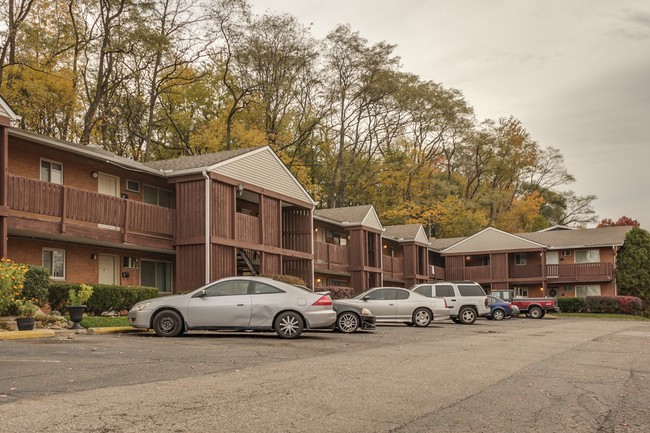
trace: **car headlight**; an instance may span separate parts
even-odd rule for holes
[[[361,310],[361,314],[364,315],[372,315],[372,313],[368,308],[364,308]]]
[[[131,310],[132,311],[143,311],[147,307],[149,306],[151,302],[142,302],[144,303],[139,303],[133,306]]]

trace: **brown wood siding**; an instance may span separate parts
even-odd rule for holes
[[[266,275],[271,274],[282,274],[283,271],[281,266],[282,262],[282,257],[277,254],[263,253],[262,258],[262,266],[261,273]]]
[[[235,239],[239,241],[247,242],[256,244],[260,244],[260,227],[259,218],[241,213],[235,213]]]
[[[313,287],[311,261],[307,260],[297,260],[284,258],[282,264],[283,270],[283,274],[295,276],[302,279],[308,287]]]
[[[265,239],[263,244],[276,247],[282,247],[281,232],[282,228],[280,208],[281,205],[279,200],[268,196],[262,196],[262,207],[263,221],[262,221]]]
[[[355,268],[362,267],[366,263],[367,257],[365,231],[359,229],[355,229],[349,231],[350,239],[350,243],[349,247],[350,253],[350,267]]]
[[[230,239],[234,239],[233,225],[235,213],[235,203],[234,186],[219,182],[212,181],[212,214],[211,231],[211,235]]]
[[[234,276],[237,275],[236,262],[236,249],[235,247],[220,245],[212,245],[211,255],[212,257],[211,280],[216,280],[221,278]]]
[[[311,223],[312,213],[310,209],[304,209],[290,208],[283,211],[282,231],[283,237],[283,244],[284,248],[304,252],[312,252],[312,244]]]
[[[491,272],[492,278],[496,280],[504,280],[508,278],[508,253],[495,253],[490,256],[490,260]]]
[[[181,211],[177,213],[177,240],[182,241],[188,239],[205,238],[204,224],[205,220],[205,198],[204,181],[195,181],[185,182],[176,184],[176,207]]]
[[[464,256],[449,256],[445,258],[446,277],[450,281],[461,281],[465,279],[464,270]]]
[[[184,245],[176,247],[176,263],[174,292],[181,292],[193,290],[205,284],[205,264],[204,245]]]

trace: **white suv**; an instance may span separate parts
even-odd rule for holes
[[[477,317],[485,317],[490,311],[488,304],[488,299],[484,290],[478,283],[470,282],[440,282],[433,284],[417,284],[409,289],[426,296],[441,298],[445,300],[450,311],[450,318],[456,323],[469,324],[473,324]]]

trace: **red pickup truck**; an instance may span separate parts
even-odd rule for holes
[[[525,314],[530,317],[536,319],[540,319],[544,317],[547,312],[558,312],[560,311],[555,298],[549,298],[545,297],[541,298],[515,297],[512,290],[495,290],[490,293],[490,295],[497,297],[518,307],[521,313]]]

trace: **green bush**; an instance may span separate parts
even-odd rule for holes
[[[87,303],[87,312],[91,314],[100,315],[104,312],[129,310],[134,304],[143,300],[158,297],[159,295],[158,289],[149,287],[123,286],[98,284],[94,284],[92,295]],[[76,283],[54,283],[50,285],[49,296],[50,305],[53,310],[64,311],[69,301],[68,294],[70,289],[77,290],[80,288],[80,284]]]
[[[24,287],[21,294],[21,298],[27,300],[32,300],[37,306],[42,307],[48,302],[48,291],[50,283],[50,275],[48,270],[42,266],[28,265],[28,269],[25,275]]]
[[[595,313],[618,314],[641,315],[644,313],[645,307],[645,303],[640,298],[631,296],[586,296],[585,301],[587,311]]]
[[[566,313],[572,313],[587,312],[587,310],[584,298],[575,298],[571,297],[565,298],[566,297],[561,297],[556,299],[561,312]]]

